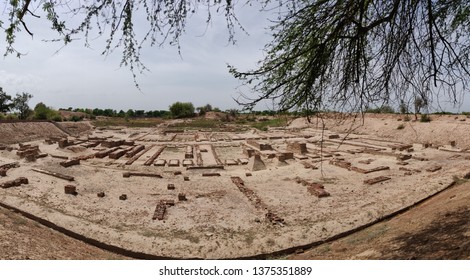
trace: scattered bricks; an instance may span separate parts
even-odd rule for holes
[[[20,177],[14,180],[5,182],[0,184],[0,188],[8,188],[21,186],[23,184],[28,184],[29,182],[27,178],[23,177]]]
[[[164,159],[158,159],[154,162],[154,166],[165,166],[166,164],[166,160]]]
[[[185,194],[183,193],[179,193],[178,196],[178,200],[181,201],[186,201],[187,199]]]
[[[141,151],[145,149],[145,146],[143,145],[139,145],[133,148],[133,149],[126,153],[126,157],[130,158],[132,157]]]
[[[188,176],[184,176],[184,181],[189,181],[190,180]]]
[[[53,158],[56,158],[68,160],[70,158],[68,156],[64,156],[56,155],[51,154],[50,156]]]
[[[436,166],[438,165],[434,166],[433,166],[425,170],[428,172],[435,172],[442,169],[442,166]]]
[[[324,190],[324,186],[320,184],[316,183],[310,183],[307,188],[307,191],[312,195],[314,195],[319,198],[326,197],[330,196],[330,194]]]
[[[175,176],[180,175],[183,173],[180,171],[174,171],[173,174]]]
[[[338,139],[341,137],[339,135],[335,134],[331,135],[330,136],[329,134],[328,139]]]
[[[125,194],[123,194],[119,196],[119,200],[127,200],[127,195]]]
[[[80,164],[80,160],[76,159],[72,159],[68,160],[65,161],[61,162],[60,161],[60,165],[64,167],[69,167],[74,165],[78,165]]]
[[[403,161],[408,160],[412,158],[412,155],[410,154],[405,154],[401,155],[397,155],[397,160]]]
[[[391,168],[387,166],[380,166],[375,168],[374,168],[367,170],[366,170],[365,174],[381,171],[388,170]]]
[[[168,184],[167,187],[168,190],[175,190],[175,188],[174,184]]]
[[[416,156],[412,157],[416,160],[421,161],[429,161],[429,159],[427,158]]]
[[[169,159],[168,166],[171,167],[179,167],[180,163],[179,165],[179,160],[177,159],[171,159],[170,161]]]
[[[41,153],[37,155],[36,158],[44,158],[48,156],[48,154],[46,153]]]
[[[175,201],[173,200],[161,200],[162,204],[163,203],[168,207],[175,206]]]
[[[298,160],[304,160],[308,159],[308,156],[299,154],[294,154],[294,158]]]
[[[202,176],[205,177],[210,177],[221,176],[220,173],[203,173]]]
[[[128,178],[132,176],[147,177],[164,178],[159,174],[155,173],[139,172],[124,172],[123,175],[124,178]]]
[[[450,141],[450,146],[452,147],[456,147],[456,141]]]
[[[390,177],[380,176],[370,179],[364,180],[364,183],[368,185],[371,185],[386,181],[391,179]]]
[[[183,167],[192,166],[194,165],[194,163],[192,159],[184,159],[182,162]]]
[[[306,154],[307,152],[307,150],[306,143],[292,142],[288,142],[287,145],[287,150],[297,154]]]
[[[127,146],[134,146],[135,144],[135,142],[130,140],[124,140],[122,144],[122,145]]]
[[[117,150],[109,154],[109,158],[112,159],[118,159],[125,155],[127,151],[125,150]]]
[[[273,224],[282,224],[284,223],[284,219],[281,218],[276,214],[270,211],[268,211],[265,215],[266,219]]]
[[[406,151],[409,153],[414,152],[414,148],[408,148]]]
[[[76,190],[76,186],[70,185],[66,185],[64,188],[65,195],[66,194],[70,194],[76,196],[78,194]]]
[[[393,150],[391,151],[395,150],[402,151],[412,148],[414,146],[411,144],[397,144],[393,145],[389,145],[389,147]]]
[[[99,192],[98,194],[97,192],[97,197],[101,198],[105,197],[105,193],[103,192]]]
[[[256,148],[260,151],[264,151],[273,150],[272,146],[270,144],[262,142],[259,142],[255,140],[247,140],[247,144],[248,144]]]
[[[157,205],[153,216],[152,219],[154,220],[158,219],[159,220],[163,220],[166,212],[166,204],[164,202],[160,201]]]
[[[245,176],[248,177],[252,176],[252,173],[246,173]],[[470,174],[470,173],[469,172],[469,174]]]
[[[399,165],[407,165],[410,163],[402,161],[397,161],[396,164]]]

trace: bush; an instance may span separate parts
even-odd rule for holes
[[[411,121],[411,117],[408,115],[407,114],[404,118],[404,121],[407,122]]]
[[[189,102],[185,103],[181,102],[177,102],[172,104],[169,108],[170,111],[173,118],[186,118],[193,117],[195,114],[195,109],[192,103]]]
[[[69,120],[70,121],[76,122],[79,121],[83,120],[83,116],[80,116],[74,115],[70,117]]]
[[[405,128],[404,124],[399,124],[401,125],[398,125],[397,129],[400,130]]]
[[[431,120],[430,116],[426,114],[422,114],[420,118],[420,122],[430,122]]]
[[[1,112],[0,115],[0,120],[2,120],[6,118],[5,115],[4,116]]]

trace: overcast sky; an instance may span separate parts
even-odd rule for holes
[[[16,48],[26,55],[19,59],[12,55],[5,57],[0,64],[0,85],[10,96],[22,92],[29,92],[34,96],[30,103],[31,108],[41,101],[55,109],[68,107],[81,108],[97,108],[159,110],[167,110],[169,106],[176,101],[191,102],[197,107],[208,103],[221,109],[239,108],[233,98],[237,98],[240,83],[228,73],[227,63],[233,65],[242,70],[252,69],[263,56],[262,48],[271,39],[266,30],[268,26],[267,14],[261,15],[256,8],[239,6],[237,16],[249,35],[240,30],[236,32],[237,45],[228,43],[228,34],[223,16],[215,17],[210,26],[206,28],[206,14],[202,13],[189,19],[186,33],[181,39],[181,57],[176,48],[165,44],[164,48],[147,46],[143,51],[143,61],[150,71],[138,76],[137,80],[143,92],[136,89],[129,69],[119,67],[121,56],[119,49],[107,57],[100,55],[104,48],[103,38],[92,41],[92,48],[85,48],[83,40],[78,40],[60,50],[61,45],[42,41],[55,38],[49,27],[50,23],[44,19],[37,20],[29,16],[27,20],[30,31],[35,34],[33,39],[25,32],[18,34]],[[3,38],[0,42],[1,53],[5,51],[5,43]],[[257,109],[266,110],[271,104],[262,104]],[[4,20],[7,15],[1,15]]]

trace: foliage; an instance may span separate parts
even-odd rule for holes
[[[126,121],[126,119],[124,118],[112,117],[114,118],[108,118],[100,120],[97,120],[93,121],[93,125],[97,127],[109,127],[116,126],[137,127],[153,127],[157,125],[162,123],[162,119],[150,118],[151,119],[145,118],[133,119]]]
[[[202,116],[206,114],[206,113],[211,111],[213,110],[212,105],[208,104],[207,104],[204,106],[198,107],[196,108],[198,112],[199,115]]]
[[[259,62],[259,68],[249,71],[240,71],[233,66],[229,67],[230,72],[247,86],[251,88],[251,92],[243,94],[238,100],[239,104],[251,108],[262,100],[270,99],[278,105],[280,109],[301,108],[320,110],[325,107],[336,110],[361,111],[377,102],[409,101],[419,97],[429,103],[434,98],[447,98],[456,103],[468,88],[470,56],[470,41],[468,35],[470,28],[470,2],[462,0],[451,1],[441,0],[398,0],[352,1],[319,0],[315,1],[281,1],[279,18],[271,28],[273,39],[265,48],[266,57]]]
[[[58,111],[46,106],[44,103],[40,102],[35,106],[34,111],[34,118],[40,120],[41,120],[63,121]]]
[[[28,117],[31,113],[32,112],[28,104],[29,100],[33,97],[31,94],[24,92],[20,94],[16,94],[16,96],[13,100],[13,108],[18,111],[18,118],[23,120],[28,118]]]
[[[420,97],[416,97],[414,101],[415,112],[416,114],[420,114],[422,109],[427,107],[428,105],[428,103],[426,99]]]
[[[399,124],[397,128],[399,130],[401,130],[405,128],[405,125],[403,124]]]
[[[12,101],[11,103],[12,97],[4,92],[2,87],[0,87],[0,113],[6,113],[10,111],[13,105]]]
[[[255,128],[263,131],[267,131],[269,127],[279,127],[286,126],[287,124],[287,120],[284,118],[275,118],[273,119],[266,119],[256,122],[254,122],[250,124],[249,125]]]
[[[188,102],[174,102],[169,108],[170,111],[173,118],[184,118],[193,117],[195,113],[195,109],[192,103]]]
[[[218,120],[199,118],[186,122],[182,123],[174,123],[169,125],[169,127],[178,128],[201,129],[215,129],[219,127],[222,123],[222,122]]]
[[[366,113],[374,113],[381,114],[379,113],[388,114],[394,114],[395,112],[393,108],[391,106],[387,105],[383,105],[383,106],[376,108],[372,109],[370,108],[365,110]]]
[[[431,120],[430,116],[427,114],[422,114],[420,117],[420,122],[430,122]]]

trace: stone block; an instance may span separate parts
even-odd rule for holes
[[[66,194],[76,195],[78,194],[76,190],[76,186],[70,185],[66,185],[64,188],[65,195]]]
[[[65,161],[61,162],[60,161],[60,165],[64,167],[69,167],[74,165],[78,165],[80,164],[80,160],[78,159],[72,159],[68,160]]]
[[[103,192],[99,192],[98,194],[97,192],[97,197],[103,198],[104,196],[105,198],[105,193]]]
[[[127,195],[125,194],[123,194],[119,196],[119,200],[127,200]]]
[[[174,184],[168,184],[167,187],[168,190],[175,190],[175,188]]]
[[[178,196],[178,200],[181,201],[186,201],[187,199],[185,194],[183,193],[179,193]]]

